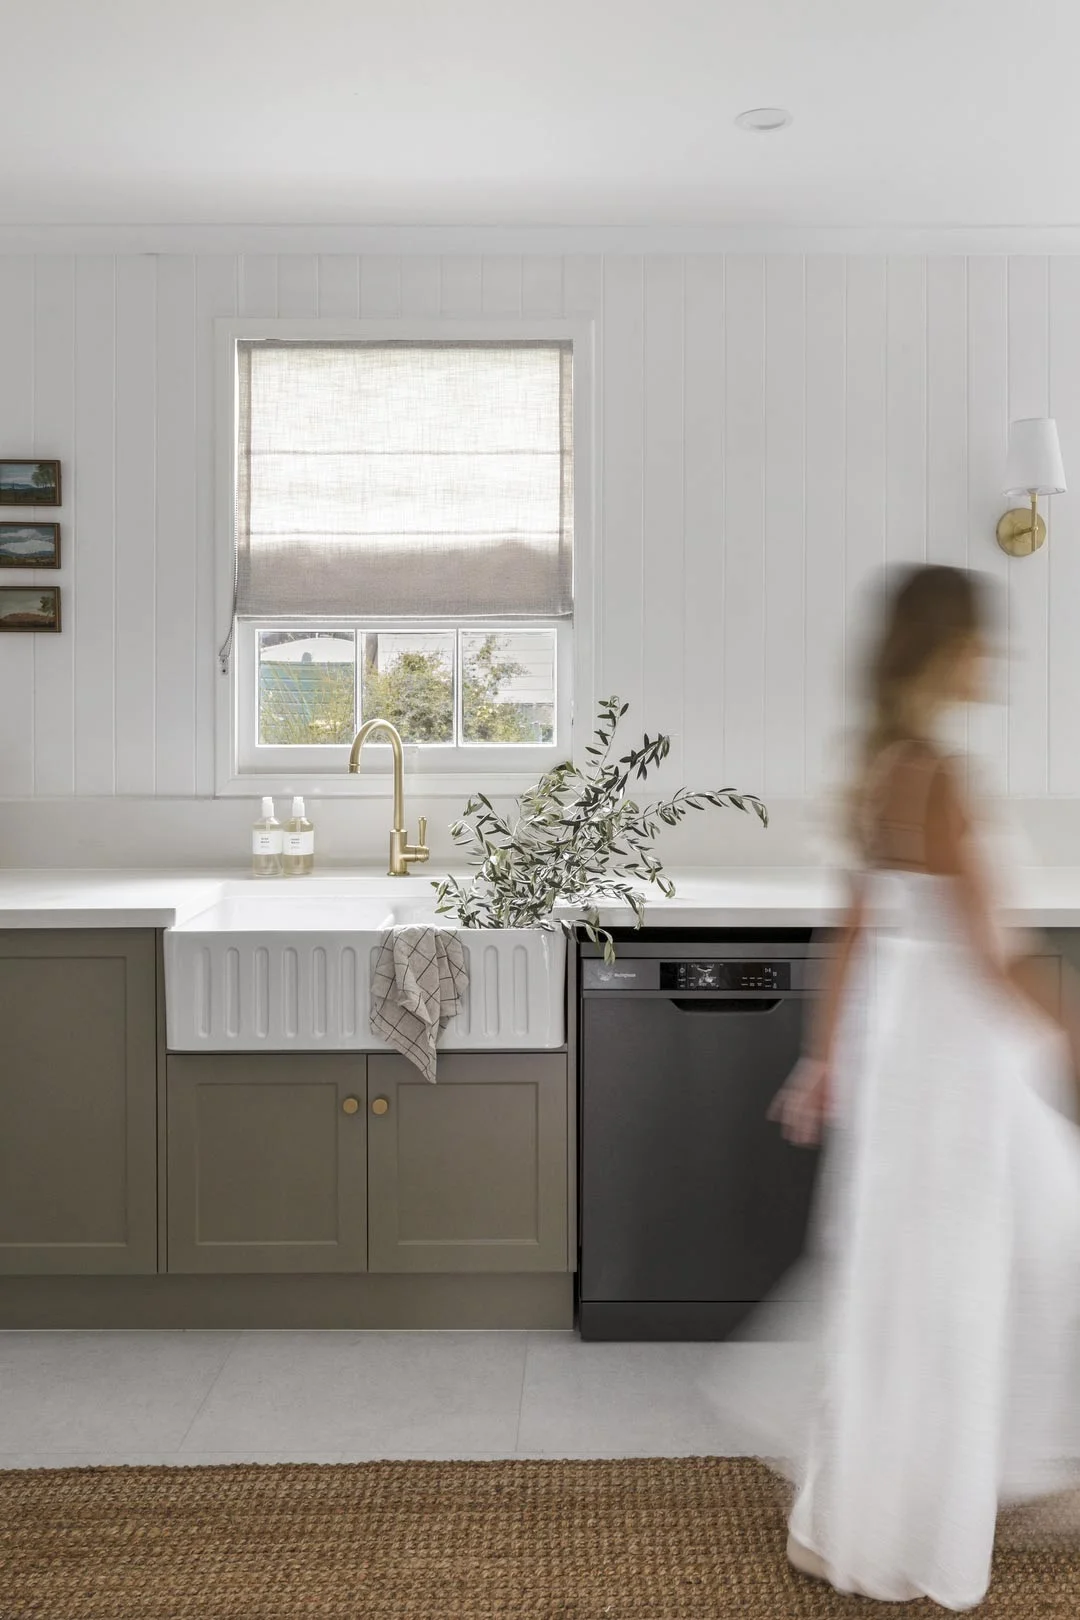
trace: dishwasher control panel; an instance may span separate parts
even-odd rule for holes
[[[667,993],[674,996],[700,993],[798,992],[820,989],[819,977],[826,963],[799,959],[795,961],[794,986],[792,960],[715,959],[635,957],[621,955],[611,965],[598,957],[584,957],[581,966],[581,985],[584,992],[610,991]]]
[[[660,962],[660,989],[683,992],[706,991],[787,991],[791,989],[790,962],[765,960],[751,961],[691,961],[681,960]]]

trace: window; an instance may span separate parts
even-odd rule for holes
[[[556,742],[556,631],[552,629],[485,629],[435,630],[418,626],[415,630],[258,629],[257,743],[261,747],[350,745],[360,723],[378,716],[393,722],[406,743],[423,746],[552,745]]]
[[[339,775],[358,725],[377,715],[393,722],[412,749],[410,769],[430,772],[541,769],[568,753],[574,588],[573,351],[568,339],[479,340],[248,338],[235,339],[234,622],[231,655],[235,773],[243,777]]]

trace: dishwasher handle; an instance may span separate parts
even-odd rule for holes
[[[670,998],[670,1004],[681,1013],[694,1015],[755,1014],[766,1014],[775,1010],[784,998],[752,998],[732,997],[725,999],[702,998],[688,999]]]

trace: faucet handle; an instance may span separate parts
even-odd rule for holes
[[[418,840],[420,848],[426,847],[427,821],[426,817],[420,816],[418,825],[419,827]]]

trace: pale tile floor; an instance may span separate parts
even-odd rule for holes
[[[706,1370],[722,1369],[725,1355],[760,1354],[764,1347],[685,1344],[583,1344],[573,1332],[190,1331],[0,1332],[0,1468],[80,1466],[123,1463],[190,1464],[247,1461],[358,1461],[382,1458],[465,1458],[723,1455],[738,1449],[697,1385]]]

